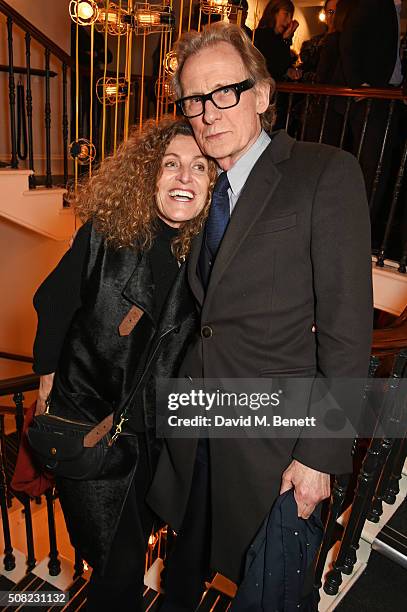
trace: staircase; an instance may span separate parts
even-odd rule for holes
[[[66,190],[58,187],[50,188],[37,187],[34,191],[29,189],[28,181],[32,170],[8,169],[0,168],[0,217],[8,220],[42,236],[58,241],[68,240],[75,230],[75,219],[71,209],[63,206],[63,200]]]

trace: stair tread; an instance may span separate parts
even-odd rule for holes
[[[9,579],[5,576],[4,575],[0,575],[0,591],[7,591],[11,590],[14,586],[14,582]]]
[[[367,566],[363,573],[355,584],[336,608],[336,612],[383,612],[384,610],[394,612],[405,612],[407,597],[407,570],[386,557],[375,551],[372,551],[368,561]]]
[[[405,558],[407,565],[407,497],[402,503],[388,522],[377,535],[375,540],[379,551],[380,542],[381,543],[394,550],[400,555]],[[402,558],[400,560],[402,563]]]

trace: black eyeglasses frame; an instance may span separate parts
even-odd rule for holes
[[[214,105],[214,106],[220,110],[231,108],[238,105],[240,101],[241,94],[254,86],[255,82],[253,79],[246,79],[243,81],[232,84],[226,84],[212,91],[207,94],[187,96],[176,100],[175,103],[179,111],[188,119],[195,118],[205,113],[205,104],[209,99]],[[213,94],[226,88],[234,89],[236,94],[236,102],[230,106],[220,107],[213,99]],[[183,104],[187,99],[200,98],[202,103],[202,111],[195,115],[186,115],[183,109]]]

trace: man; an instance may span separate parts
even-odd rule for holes
[[[191,346],[179,375],[191,378],[253,378],[278,376],[323,377],[367,376],[372,325],[369,223],[363,180],[356,160],[349,154],[327,146],[296,142],[282,131],[268,135],[263,128],[271,129],[273,110],[269,103],[273,85],[262,56],[237,25],[219,23],[200,33],[186,33],[177,44],[178,69],[174,79],[180,107],[189,118],[201,150],[216,159],[221,170],[205,232],[194,243],[189,262],[189,282],[201,310],[201,334]],[[330,474],[351,471],[350,440],[313,440],[303,439],[210,439],[207,444],[193,440],[167,440],[149,497],[152,507],[179,533],[174,557],[185,574],[183,581],[170,563],[167,572],[165,611],[195,610],[209,568],[239,583],[246,551],[279,493],[294,487],[299,517],[308,518],[317,504],[330,494]],[[213,213],[219,214],[220,182],[224,189],[226,176],[229,221],[216,255],[213,249]]]
[[[246,25],[246,21],[248,14],[248,4],[247,0],[231,0],[232,7],[230,12],[228,16],[229,23],[235,24],[240,26],[246,33],[250,40],[252,40],[253,34],[252,30]]]

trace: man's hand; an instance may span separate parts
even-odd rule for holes
[[[280,490],[281,494],[294,487],[294,496],[297,504],[298,516],[305,519],[309,518],[318,503],[330,496],[330,475],[310,468],[302,464],[294,459],[282,475],[282,484]]]
[[[53,383],[54,377],[54,372],[46,375],[42,375],[40,378],[40,383],[38,392],[38,396],[37,400],[36,405],[35,415],[43,414],[46,410],[46,401],[51,391]]]
[[[291,67],[287,69],[286,75],[292,80],[297,80],[301,79],[302,75],[302,71],[301,70],[296,68]]]

